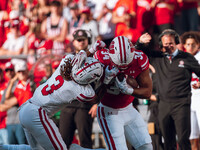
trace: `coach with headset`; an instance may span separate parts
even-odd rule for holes
[[[158,117],[162,135],[164,138],[164,150],[177,150],[176,139],[176,135],[177,133],[179,149],[184,150],[191,150],[191,147],[189,139],[190,133],[190,115],[191,93],[191,88],[190,84],[193,71],[200,78],[200,66],[198,62],[191,54],[178,50],[177,46],[180,42],[179,39],[179,35],[175,31],[170,29],[166,29],[160,34],[159,39],[160,51],[149,50],[148,46],[152,36],[146,33],[141,36],[145,36],[146,40],[141,40],[145,38],[140,38],[136,44],[136,48],[144,51],[149,57],[150,62],[154,67],[156,71],[157,85],[157,91],[160,99],[158,107],[159,112]]]

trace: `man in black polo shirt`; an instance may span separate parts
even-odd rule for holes
[[[159,43],[161,51],[155,51],[149,50],[147,46],[151,39],[151,37],[148,33],[141,36],[146,36],[146,41],[144,37],[139,39],[135,47],[142,50],[149,56],[150,62],[154,67],[156,71],[157,85],[157,91],[160,99],[159,106],[159,113],[158,117],[161,130],[162,134],[164,138],[164,144],[165,150],[176,150],[176,135],[177,133],[179,148],[182,150],[191,150],[191,147],[189,139],[190,133],[190,114],[191,92],[191,86],[190,86],[192,71],[198,76],[200,76],[200,66],[198,62],[191,54],[178,50],[177,45],[179,42],[179,35],[173,30],[167,28],[159,37]]]

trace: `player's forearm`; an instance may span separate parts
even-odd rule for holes
[[[150,88],[135,88],[133,92],[132,96],[139,98],[145,99],[149,99],[151,97],[152,91],[151,92]]]
[[[16,97],[12,97],[9,99],[5,99],[7,100],[3,103],[5,104],[0,104],[0,112],[2,112],[6,111],[17,104],[18,103]]]

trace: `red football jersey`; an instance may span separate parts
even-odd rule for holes
[[[112,80],[110,84],[109,83],[107,91],[106,93],[101,100],[101,102],[102,104],[116,109],[119,108],[123,108],[129,105],[133,101],[134,97],[130,95],[126,95],[120,92],[120,91],[115,85],[115,80]],[[137,76],[143,71],[147,70],[149,67],[149,62],[148,58],[143,52],[139,50],[135,50],[135,52],[133,60],[129,68],[120,72],[124,73],[125,75],[132,76],[133,78],[137,78]],[[96,52],[99,53],[94,55],[95,58],[100,60],[100,62],[107,66],[107,65],[112,66],[109,56],[108,51],[106,53],[106,50],[104,49]]]

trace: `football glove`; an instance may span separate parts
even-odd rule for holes
[[[116,76],[119,71],[118,68],[114,67],[111,69],[110,70],[108,65],[105,70],[105,75],[103,83],[105,84],[109,84],[112,79]]]
[[[117,77],[116,76],[116,81],[115,82],[116,86],[120,89],[121,92],[128,95],[132,95],[134,90],[132,87],[128,86],[127,81],[126,83],[126,78],[123,79],[121,83]]]
[[[106,45],[103,41],[97,40],[92,46],[89,50],[90,53],[93,54],[97,51],[101,49],[101,48],[105,48],[106,46]]]

